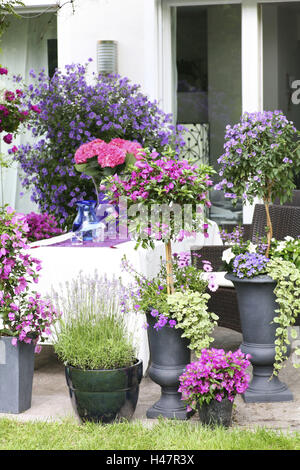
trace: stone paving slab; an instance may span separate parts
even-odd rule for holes
[[[60,420],[67,417],[77,417],[72,407],[66,383],[63,365],[57,361],[51,346],[47,346],[37,360],[33,384],[32,405],[30,409],[18,415],[0,413],[0,418],[6,416],[22,421],[41,420]],[[291,358],[286,366],[280,373],[280,379],[287,384],[294,396],[294,400],[290,402],[276,403],[244,403],[242,397],[238,396],[235,401],[233,416],[233,426],[249,428],[263,427],[295,431],[300,431],[300,369],[293,368]],[[149,420],[146,416],[147,409],[160,398],[160,387],[148,377],[144,377],[141,383],[139,398],[133,420],[141,420],[148,426],[155,424],[156,420]],[[227,350],[233,350],[238,348],[241,342],[241,334],[219,327],[215,331],[215,340],[213,347],[223,348]],[[192,421],[198,421],[197,415],[193,416]]]

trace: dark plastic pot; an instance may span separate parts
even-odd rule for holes
[[[184,420],[190,418],[190,413],[187,413],[186,406],[181,399],[181,394],[177,391],[180,385],[179,378],[182,374],[186,366],[190,361],[190,351],[188,347],[188,340],[181,337],[182,330],[173,328],[166,326],[157,331],[153,327],[156,321],[149,313],[147,319],[149,326],[147,331],[149,344],[151,365],[150,363],[149,374],[150,378],[161,387],[161,397],[154,405],[147,410],[147,418],[155,418],[162,416],[168,418],[174,418]]]
[[[251,355],[250,361],[253,367],[253,378],[243,396],[244,402],[280,402],[293,400],[293,396],[288,387],[275,376],[270,381],[273,371],[273,365],[275,358],[275,335],[278,324],[273,322],[275,311],[278,307],[274,291],[276,283],[272,278],[266,275],[261,275],[250,278],[244,278],[240,279],[232,274],[227,274],[224,276],[234,284],[237,294],[243,340],[241,347],[242,352]],[[288,348],[288,356],[290,353],[290,348]]]
[[[208,403],[204,403],[200,406],[196,407],[198,408],[199,417],[202,424],[207,425],[214,427],[215,426],[219,426],[230,427],[232,419],[233,402],[232,402],[226,398],[221,401],[212,400]]]
[[[34,372],[34,352],[35,348],[34,344],[28,344],[18,341],[16,346],[11,345],[12,337],[6,336],[0,336],[0,413],[12,413],[17,414],[25,411],[31,407],[33,378]]]
[[[107,423],[124,419],[130,420],[135,411],[139,394],[139,387],[143,374],[143,365],[142,361],[137,361],[134,365],[124,368],[108,370],[84,370],[68,366],[65,367],[66,378],[73,407],[77,415],[82,422],[89,421]]]

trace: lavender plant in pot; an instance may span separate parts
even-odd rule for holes
[[[280,251],[274,249],[276,242],[273,238],[269,206],[277,197],[282,204],[291,196],[294,188],[294,172],[299,171],[300,165],[297,140],[299,133],[280,111],[268,112],[259,113],[245,113],[240,122],[232,127],[227,125],[225,140],[225,152],[218,160],[221,166],[220,175],[224,178],[215,188],[225,190],[225,196],[235,201],[240,197],[245,201],[253,202],[255,197],[264,201],[267,223],[265,240],[254,244],[249,242],[238,244],[224,251],[223,256],[227,270],[226,277],[234,283],[237,293],[243,337],[242,351],[250,354],[253,367],[253,379],[244,397],[245,401],[256,402],[289,401],[293,397],[287,386],[278,379],[278,373],[284,361],[289,355],[287,328],[293,325],[299,312],[299,298],[297,294],[299,275],[299,269],[295,264],[292,249],[290,258],[281,259]],[[283,288],[290,293],[286,299],[282,295]]]
[[[189,354],[186,327],[184,332],[179,330],[179,323],[174,329],[168,321],[164,328],[156,328],[157,322],[153,314],[156,310],[162,316],[161,325],[165,322],[164,317],[179,305],[182,312],[190,306],[190,317],[197,316],[197,306],[200,313],[204,312],[207,299],[201,282],[192,289],[182,290],[178,281],[174,271],[174,260],[172,250],[172,241],[183,240],[184,236],[189,236],[203,230],[205,235],[208,227],[204,214],[204,207],[209,206],[208,189],[212,183],[210,176],[213,171],[211,167],[204,165],[196,166],[185,160],[177,160],[175,151],[169,147],[160,153],[146,148],[140,159],[121,176],[115,175],[109,179],[108,184],[111,199],[116,202],[121,200],[127,204],[127,215],[130,233],[136,241],[136,247],[154,248],[156,243],[162,243],[165,249],[165,263],[157,278],[149,279],[140,279],[140,286],[144,294],[142,312],[147,314],[148,322],[151,326],[148,330],[148,334],[151,362],[149,373],[150,377],[161,386],[162,394],[160,401],[148,410],[147,417],[153,418],[159,415],[181,419],[187,419],[187,413],[178,393],[178,378],[183,368],[189,361]],[[208,314],[207,322],[210,327],[212,318]],[[187,212],[184,226],[183,224],[185,208]],[[156,291],[161,292],[163,296],[156,296]],[[163,298],[163,305],[158,304]],[[136,305],[141,303],[137,300]]]
[[[93,277],[80,274],[78,278],[66,283],[65,288],[60,292],[53,292],[53,302],[62,310],[62,315],[55,329],[54,349],[60,359],[65,365],[66,379],[73,408],[81,422],[89,421],[107,423],[124,419],[130,420],[134,413],[137,404],[139,393],[139,386],[143,373],[143,362],[136,358],[135,345],[135,338],[131,335],[123,313],[121,302],[123,295],[124,288],[118,279],[109,279],[105,276],[99,277],[96,272]]]

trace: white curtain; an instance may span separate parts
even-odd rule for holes
[[[46,13],[31,17],[13,18],[7,31],[3,34],[0,44],[0,64],[8,69],[10,75],[20,74],[28,84],[33,80],[29,75],[29,71],[32,69],[38,72],[43,67],[48,74],[48,64],[47,39],[55,39],[57,36],[57,23],[55,14],[51,13]],[[22,188],[20,178],[20,168],[14,163],[10,168],[3,170],[2,182],[0,182],[0,204],[8,203],[12,207],[18,211],[27,213],[33,210],[37,212],[38,208],[30,199],[30,191],[27,191]],[[33,142],[29,133],[19,135],[13,140],[13,144],[7,145],[2,141],[3,133],[1,137],[0,152],[6,156],[7,150],[13,146],[28,142]],[[8,82],[5,75],[1,75],[1,80],[0,87],[1,91],[6,88],[11,89],[14,85]],[[20,194],[21,192],[25,194],[21,198]]]

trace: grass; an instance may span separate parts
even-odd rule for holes
[[[286,432],[259,428],[251,430],[232,427],[228,430],[221,428],[212,429],[202,426],[198,423],[164,420],[162,419],[150,427],[144,425],[139,421],[129,423],[127,422],[104,425],[89,423],[80,426],[75,419],[66,419],[60,422],[21,422],[17,420],[3,417],[0,421],[0,450],[135,450],[164,450],[168,451],[177,450],[185,451],[190,450],[300,450],[300,432]]]

